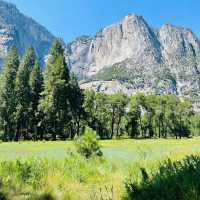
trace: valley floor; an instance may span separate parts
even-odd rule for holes
[[[100,142],[104,157],[100,159],[95,158],[88,161],[75,153],[75,148],[72,141],[46,142],[36,142],[0,143],[0,158],[1,162],[0,169],[0,176],[4,184],[10,185],[14,188],[10,194],[11,199],[27,199],[32,194],[50,193],[55,196],[55,199],[64,200],[98,200],[102,199],[120,200],[125,194],[125,186],[124,182],[131,176],[140,179],[140,168],[143,167],[150,171],[156,170],[160,162],[169,158],[173,160],[178,160],[188,155],[195,154],[200,154],[200,138],[188,139],[176,140],[172,139],[142,140],[131,140],[127,139],[121,140],[106,140]]]

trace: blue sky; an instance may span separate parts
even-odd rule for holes
[[[129,13],[134,13],[142,15],[151,26],[157,28],[166,23],[171,23],[175,25],[191,28],[200,38],[200,0],[6,0],[13,3],[25,14],[33,18],[48,29],[56,36],[63,38],[67,42],[81,35],[94,35],[97,31],[103,27],[119,20]]]

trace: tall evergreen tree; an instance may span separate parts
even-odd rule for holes
[[[69,97],[70,89],[69,84],[70,78],[69,71],[66,64],[64,54],[64,50],[60,42],[56,40],[53,45],[52,49],[50,50],[50,54],[47,63],[44,79],[44,90],[42,95],[42,99],[41,99],[39,108],[45,115],[46,122],[47,126],[47,131],[52,134],[53,140],[56,140],[57,134],[58,134],[62,137],[64,133],[65,125],[70,121],[69,116],[69,109],[70,104]]]
[[[35,64],[36,58],[36,56],[33,48],[31,46],[26,52],[20,64],[16,79],[16,89],[17,101],[17,105],[16,110],[17,108],[16,115],[16,135],[15,139],[18,140],[22,133],[26,140],[27,139],[28,135],[29,112],[30,110],[31,94],[30,86],[29,82],[30,74]]]
[[[37,137],[38,127],[37,128],[40,119],[39,118],[38,108],[39,102],[41,95],[43,84],[43,76],[42,71],[38,62],[36,62],[34,67],[30,75],[30,79],[29,82],[31,95],[30,98],[30,113],[29,117],[30,121],[29,126],[29,131],[33,133],[35,138]]]
[[[71,118],[70,128],[71,127],[70,135],[72,139],[75,135],[79,135],[81,123],[81,119],[82,119],[84,113],[83,109],[83,105],[84,97],[83,93],[79,86],[78,81],[75,75],[76,74],[72,74],[70,80],[70,102]]]
[[[16,48],[17,47],[13,46],[8,53],[4,63],[0,78],[0,115],[1,125],[3,126],[4,138],[5,140],[12,139],[14,135],[14,115],[16,107],[16,99],[15,86],[16,76],[19,65],[19,60]]]

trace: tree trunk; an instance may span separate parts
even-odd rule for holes
[[[114,110],[115,112],[114,107],[112,113],[111,127],[111,140],[113,138],[114,134],[114,125],[115,121]]]
[[[119,130],[121,119],[121,115],[120,115],[118,120],[117,127],[117,133],[116,134],[118,138],[119,135]]]
[[[54,128],[52,136],[54,142],[55,140],[56,142],[56,130],[57,132],[56,124],[56,120],[54,120]]]
[[[20,125],[18,121],[17,125],[15,139],[15,141],[19,141],[20,133]]]
[[[7,135],[8,137],[8,128],[6,124],[4,127],[4,141],[7,141],[8,140]]]

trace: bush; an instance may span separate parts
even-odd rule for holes
[[[36,196],[38,195],[36,195],[30,198],[30,200],[56,200],[56,198],[49,192],[45,192],[47,193],[44,193],[40,195]]]
[[[140,182],[133,181],[129,181],[126,184],[127,194],[126,200],[170,200],[174,199],[179,200],[200,200],[200,157],[194,156],[190,156],[183,160],[183,162],[178,162],[180,161],[173,162],[169,160],[163,163],[159,168],[158,172],[150,176],[145,169],[141,169],[142,178]]]
[[[99,146],[97,137],[95,131],[89,128],[86,128],[84,134],[80,137],[78,138],[76,142],[76,146],[78,153],[79,153],[87,158],[91,157],[92,156],[102,156],[102,151],[100,150],[100,146]]]
[[[0,192],[0,200],[8,200],[8,199],[4,193],[2,192]]]

